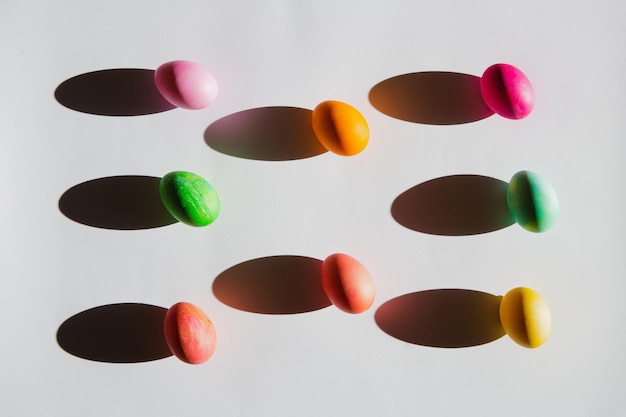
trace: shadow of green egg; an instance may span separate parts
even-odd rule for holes
[[[58,206],[60,211],[69,219],[88,226],[106,229],[121,230],[138,230],[162,227],[179,222],[168,211],[163,204],[160,197],[159,186],[161,178],[157,177],[130,175],[99,178],[84,182],[74,186],[63,193],[59,200]]]
[[[503,181],[489,177],[477,175],[453,175],[433,179],[417,185],[400,194],[394,201],[391,208],[392,217],[400,224],[409,229],[423,233],[448,236],[460,236],[473,235],[491,232],[505,228],[515,223],[509,212],[506,195],[508,184]]]

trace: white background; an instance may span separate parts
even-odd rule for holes
[[[7,416],[159,416],[187,414],[225,416],[539,415],[604,416],[620,414],[626,374],[624,322],[624,147],[625,117],[624,2],[612,0],[564,2],[537,0],[516,3],[497,1],[230,1],[4,1],[0,7],[1,78],[0,83],[0,166],[4,183],[0,210],[2,223],[0,412]],[[540,291],[550,306],[554,322],[549,340],[537,350],[523,349],[506,336],[483,345],[450,350],[407,343],[385,334],[373,320],[377,309],[387,301],[404,294],[432,289],[457,288],[500,295],[519,285]],[[522,168],[538,172],[553,185],[560,199],[561,213],[555,228],[538,235],[516,226],[473,236],[437,236],[410,230],[394,221],[390,209],[394,199],[406,190],[431,179],[458,174],[482,175],[505,181]],[[374,306],[362,315],[348,315],[332,307],[301,314],[273,315],[244,312],[221,303],[211,289],[214,278],[236,264],[266,256],[295,255],[322,259],[334,252],[345,252],[359,259],[370,271],[378,288]],[[68,318],[95,307],[133,302],[167,308],[178,301],[190,301],[208,312],[219,334],[214,358],[198,367],[185,364],[174,357],[139,363],[96,362],[71,355],[58,345],[56,333]],[[494,116],[472,123],[444,126],[412,123],[392,118],[373,108],[367,96],[374,85],[397,75],[427,71],[448,71],[479,76],[489,65],[502,61],[521,67],[536,89],[536,107],[527,119],[515,121]],[[347,158],[328,153],[304,159],[277,161],[243,159],[218,152],[206,144],[203,133],[211,123],[238,112],[267,106],[292,106],[310,109],[328,98],[344,101],[360,109],[370,125],[372,139],[363,153]],[[210,181],[220,194],[223,210],[214,225],[198,229],[179,224],[144,230],[111,230],[83,225],[65,217],[58,207],[60,197],[74,185],[108,176],[141,175],[160,177],[173,170],[193,171]],[[198,112],[180,109],[142,116],[118,117],[81,113],[60,105],[53,92],[64,80],[93,71],[121,68],[153,69],[175,58],[196,61],[213,71],[221,89],[214,105]]]

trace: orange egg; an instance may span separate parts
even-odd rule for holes
[[[317,138],[322,145],[332,152],[344,156],[351,156],[359,153],[364,150],[368,143],[369,139],[369,128],[367,122],[360,112],[353,107],[345,103],[337,101],[324,101],[315,107],[312,114],[312,122],[313,130]]]
[[[341,310],[349,313],[356,314],[366,311],[373,303],[375,296],[375,289],[373,280],[367,269],[358,261],[349,255],[339,253],[328,256],[323,262],[321,278],[324,291],[332,303]]]
[[[185,302],[179,302],[171,307],[167,312],[164,321],[164,328],[165,338],[168,345],[173,354],[181,360],[190,364],[199,364],[205,362],[213,355],[216,345],[216,334],[215,329],[211,321],[204,312],[198,307],[192,304]]]
[[[499,311],[501,323],[504,329],[511,339],[522,346],[529,348],[536,348],[540,346],[547,340],[551,327],[551,315],[547,304],[540,294],[529,288],[519,287],[511,290],[502,298]]]

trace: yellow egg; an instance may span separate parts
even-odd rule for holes
[[[364,150],[368,143],[369,139],[369,128],[366,120],[358,110],[351,106],[342,102],[330,100],[323,102],[316,106],[312,113],[312,125],[315,135],[323,146],[332,152],[344,156],[352,156],[357,154]]]
[[[511,290],[505,295],[501,301],[499,313],[502,326],[511,339],[522,346],[529,348],[536,348],[540,346],[547,340],[551,326],[551,315],[547,304],[540,294],[529,288],[519,287]]]

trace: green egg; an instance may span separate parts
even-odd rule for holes
[[[193,173],[182,171],[175,171],[167,174],[161,179],[159,188],[161,199],[163,203],[172,216],[181,222],[191,226],[199,227],[211,224],[218,216],[220,209],[220,202],[216,191],[205,179]]]
[[[549,229],[553,226],[557,219],[559,211],[559,204],[557,196],[551,185],[537,174],[530,171],[520,171],[511,178],[507,191],[507,201],[510,213],[516,222],[525,229],[534,232],[543,232]]]

